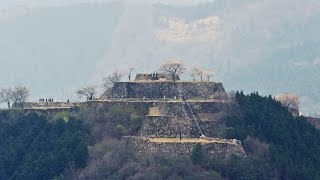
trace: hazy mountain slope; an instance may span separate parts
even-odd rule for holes
[[[117,19],[122,10],[121,4],[103,4],[95,5],[85,4],[76,6],[36,9],[24,16],[18,17],[10,21],[0,24],[0,60],[1,64],[0,69],[0,85],[17,84],[26,84],[31,90],[33,97],[48,96],[65,100],[69,96],[73,94],[76,88],[88,82],[92,75],[96,69],[96,64],[104,54],[109,45],[112,32],[117,23]]]
[[[320,48],[320,39],[317,37],[320,27],[317,22],[320,17],[319,15],[309,18],[307,22],[294,24],[282,24],[275,30],[274,37],[267,43],[270,45],[263,50],[269,53],[264,56],[261,56],[252,66],[244,71],[238,71],[235,75],[231,74],[226,81],[226,86],[238,89],[244,89],[248,91],[251,91],[255,89],[265,94],[287,92],[293,92],[298,94],[301,96],[302,106],[302,112],[306,112],[304,113],[319,111],[320,107],[320,95],[318,92],[320,85],[320,70],[319,56]]]
[[[105,74],[116,69],[124,71],[126,64],[132,63],[137,65],[137,72],[154,72],[162,59],[175,58],[183,60],[189,67],[195,65],[215,71],[217,75],[216,80],[224,82],[227,90],[234,89],[242,89],[248,91],[259,91],[265,94],[285,92],[292,92],[302,96],[303,104],[302,112],[311,112],[320,109],[318,90],[320,86],[319,75],[319,58],[320,2],[313,0],[307,0],[303,2],[299,0],[272,0],[268,1],[246,0],[219,0],[209,3],[202,3],[195,5],[184,6],[173,3],[167,5],[140,0],[134,1],[123,1],[114,4],[106,3],[75,5],[60,7],[36,9],[31,13],[0,24],[0,83],[5,84],[25,83],[31,87],[33,97],[48,95],[64,99],[74,94],[74,90],[84,84],[98,81]],[[189,78],[187,72],[184,78]]]
[[[320,27],[319,23],[320,11],[315,9],[320,4],[313,1],[303,3],[296,1],[288,1],[284,0],[280,2],[272,1],[267,2],[249,1],[226,0],[203,4],[191,7],[173,7],[161,5],[156,6],[157,16],[166,16],[180,18],[187,22],[191,22],[197,19],[204,19],[208,17],[218,17],[220,22],[217,25],[217,38],[208,42],[199,44],[189,43],[172,45],[181,51],[180,54],[189,62],[193,62],[193,57],[199,64],[203,64],[208,68],[212,68],[218,73],[218,79],[223,81],[227,89],[242,89],[249,92],[254,91],[258,91],[265,94],[274,94],[284,92],[290,92],[298,94],[302,97],[302,112],[309,113],[319,111],[320,107],[320,96],[317,89],[320,87],[319,71],[320,65],[319,55],[320,45],[320,41],[318,34]]]

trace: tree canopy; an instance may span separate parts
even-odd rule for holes
[[[74,166],[74,168],[85,167],[87,156],[88,156],[87,143],[88,131],[81,121],[70,118],[68,122],[62,120],[58,120],[54,122],[49,122],[46,118],[35,113],[22,114],[15,112],[2,112],[0,118],[0,179],[53,179],[66,171],[70,167]]]
[[[235,96],[237,105],[232,109],[230,113],[226,118],[227,129],[226,134],[226,138],[234,138],[244,140],[248,137],[254,137],[263,142],[270,144],[270,158],[279,170],[280,176],[286,179],[320,179],[320,156],[319,152],[320,148],[320,131],[306,121],[308,120],[304,117],[293,117],[286,107],[282,106],[282,104],[271,97],[261,97],[257,92],[246,96],[241,92],[237,92]]]
[[[160,69],[159,70],[165,73],[167,73],[171,75],[173,81],[177,80],[176,79],[176,76],[179,75],[180,75],[185,72],[186,68],[185,68],[183,63],[179,61],[175,60],[169,60],[165,62],[160,65]]]

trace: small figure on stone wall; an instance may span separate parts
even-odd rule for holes
[[[163,99],[166,99],[166,96],[164,95]]]
[[[70,101],[71,100],[67,99],[67,103],[70,103]]]

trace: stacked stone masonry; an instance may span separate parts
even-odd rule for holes
[[[126,141],[127,145],[133,148],[137,154],[142,156],[149,155],[153,156],[154,155],[161,154],[170,157],[188,156],[191,155],[193,149],[198,142],[178,142],[174,143],[170,142],[152,142],[152,139],[140,137],[124,137],[125,142]],[[236,140],[222,140],[221,138],[221,142],[203,143],[199,143],[202,145],[204,152],[213,157],[223,160],[227,160],[231,155],[246,156],[246,154],[240,142]]]
[[[114,106],[133,108],[135,113],[141,117],[144,117],[143,125],[138,136],[126,137],[123,139],[127,142],[128,148],[134,148],[137,153],[143,155],[151,155],[160,153],[170,156],[190,155],[194,146],[199,142],[203,145],[204,151],[210,155],[222,159],[226,159],[233,154],[246,156],[241,144],[237,140],[236,143],[227,140],[211,141],[207,144],[202,141],[181,141],[180,137],[185,140],[196,139],[203,135],[207,137],[219,137],[225,128],[223,117],[230,104],[222,83],[206,82],[161,81],[160,79],[154,80],[146,80],[149,76],[141,76],[140,81],[126,82],[116,82],[110,92],[106,92],[107,96],[103,99],[89,101],[83,104],[87,108],[94,111],[107,111]],[[52,103],[50,107],[37,104],[30,104],[32,109],[36,109],[49,111],[51,107],[59,111],[70,111],[81,104],[64,104]],[[149,139],[160,139],[160,142],[154,142]],[[177,141],[170,142],[172,139]]]
[[[117,99],[121,98],[125,99],[129,98],[148,99],[181,99],[179,98],[188,99],[226,99],[227,95],[222,84],[223,83],[207,82],[184,82],[180,81],[176,82],[169,81],[159,82],[149,81],[145,82],[141,82],[135,81],[137,82],[116,82],[114,85],[110,96]]]

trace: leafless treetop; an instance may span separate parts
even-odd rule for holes
[[[299,96],[287,93],[283,94],[280,94],[275,97],[276,99],[282,103],[282,105],[286,106],[286,107],[298,109],[300,103]]]
[[[84,87],[80,89],[76,92],[80,98],[83,97],[87,98],[87,100],[94,100],[92,99],[96,98],[97,93],[96,86],[92,85],[91,85]]]
[[[174,82],[176,79],[176,75],[179,75],[185,72],[186,68],[185,68],[183,63],[177,60],[169,60],[165,62],[160,65],[160,69],[159,70],[165,73],[167,73],[171,75]]]
[[[14,87],[14,88],[12,92],[12,97],[15,103],[16,104],[21,106],[22,109],[23,107],[25,102],[29,96],[30,92],[28,88],[24,86],[18,86]]]
[[[103,78],[103,85],[105,89],[109,89],[115,82],[119,82],[121,79],[123,75],[123,74],[117,71],[114,72],[106,77]]]

